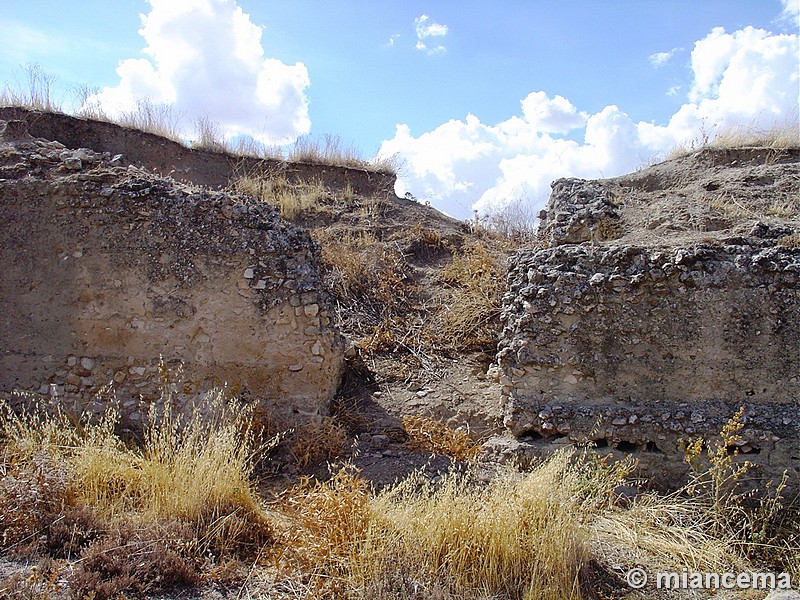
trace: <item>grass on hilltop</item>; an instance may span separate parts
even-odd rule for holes
[[[305,162],[361,169],[378,172],[395,173],[399,164],[395,158],[376,158],[368,161],[351,145],[344,143],[340,137],[328,134],[320,137],[302,136],[285,150],[279,146],[265,145],[247,136],[234,141],[226,138],[221,125],[206,116],[195,119],[193,123],[193,141],[189,142],[185,139],[184,115],[177,112],[171,105],[157,103],[147,99],[140,99],[133,108],[118,115],[109,115],[97,104],[90,101],[91,96],[97,91],[85,85],[72,90],[68,95],[73,97],[71,104],[79,107],[74,116],[112,123],[160,136],[197,149],[269,160],[284,160],[284,153],[288,162]],[[22,67],[23,81],[7,82],[0,91],[0,106],[17,107],[46,112],[63,112],[64,101],[54,97],[54,88],[57,78],[43,70],[40,65],[33,63]]]

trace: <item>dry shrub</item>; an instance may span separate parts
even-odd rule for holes
[[[309,586],[314,592],[314,597],[343,597],[350,583],[354,566],[359,564],[361,548],[367,539],[372,520],[370,507],[371,495],[368,485],[350,465],[344,465],[334,472],[328,481],[319,483],[305,478],[297,485],[285,492],[280,499],[280,509],[290,520],[290,525],[275,545],[275,564],[290,576],[300,573],[310,579]]]
[[[222,153],[232,151],[225,139],[224,133],[219,123],[211,120],[208,116],[198,118],[195,122],[196,138],[191,147],[203,150]]]
[[[0,597],[4,600],[49,600],[63,596],[63,586],[62,581],[66,568],[65,562],[45,558],[40,563],[25,571],[14,573],[0,581]]]
[[[744,557],[766,563],[779,565],[796,576],[800,575],[800,511],[798,507],[800,496],[796,492],[794,499],[786,497],[789,475],[785,470],[781,481],[769,481],[762,487],[755,489],[750,475],[752,464],[740,456],[739,447],[743,440],[740,433],[744,428],[744,410],[742,406],[728,421],[715,439],[698,438],[686,444],[685,457],[692,469],[692,478],[680,491],[690,498],[694,507],[698,508],[707,522],[706,529],[724,539]]]
[[[23,554],[35,551],[41,534],[58,518],[73,486],[73,475],[60,449],[74,445],[77,441],[77,436],[70,422],[64,416],[49,417],[45,415],[25,413],[17,416],[3,400],[0,404],[0,427],[4,441],[2,470],[0,478],[0,531],[2,548]]]
[[[409,236],[410,240],[406,250],[407,253],[412,255],[417,261],[428,261],[439,257],[450,252],[449,244],[444,241],[438,231],[424,227],[417,223],[411,230]]]
[[[329,287],[339,299],[345,302],[369,299],[374,292],[382,266],[383,253],[373,235],[367,231],[338,235],[328,230],[321,229],[313,232],[314,239],[321,245],[323,262]]]
[[[341,426],[335,418],[323,417],[319,423],[308,423],[297,427],[290,445],[290,453],[297,464],[301,469],[339,457],[344,451],[347,440],[346,430]]]
[[[63,512],[46,528],[44,546],[51,557],[69,559],[77,556],[91,543],[106,533],[108,524],[95,513],[91,508],[84,506],[68,506],[63,507]]]
[[[123,524],[108,535],[96,541],[84,550],[69,579],[72,593],[79,598],[90,596],[98,600],[113,598],[125,593],[133,592],[139,595],[163,591],[179,586],[194,586],[202,580],[198,574],[202,566],[197,562],[203,557],[197,546],[196,531],[188,524],[176,521],[163,523],[150,523],[144,528],[135,528],[128,524]]]
[[[525,195],[520,195],[504,205],[493,208],[486,216],[480,217],[476,214],[473,220],[473,228],[476,232],[485,232],[491,236],[499,239],[509,245],[532,244],[537,238],[537,216],[536,204]]]
[[[13,87],[7,83],[0,94],[0,105],[24,107],[47,112],[60,110],[60,106],[52,97],[53,86],[56,81],[55,75],[45,72],[38,63],[28,63],[22,69],[27,83],[21,85],[18,81]]]
[[[470,435],[466,432],[452,428],[442,421],[428,416],[415,415],[403,417],[403,426],[408,436],[406,444],[411,450],[433,452],[445,455],[455,460],[463,461],[472,460],[476,457],[482,447],[472,439]]]
[[[314,232],[314,239],[321,244],[326,283],[336,297],[337,322],[355,340],[363,351],[374,352],[385,350],[397,350],[408,337],[409,329],[409,316],[417,305],[418,288],[409,273],[410,268],[403,255],[396,249],[379,243],[370,232],[344,233],[321,229]]]

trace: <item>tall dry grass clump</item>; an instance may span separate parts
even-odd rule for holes
[[[437,311],[430,323],[430,337],[434,344],[446,350],[490,349],[496,345],[502,296],[505,289],[505,268],[498,256],[491,252],[482,241],[466,244],[459,252],[454,253],[452,261],[443,271],[442,278],[451,291],[452,298]]]
[[[0,529],[3,550],[14,553],[45,553],[55,557],[80,558],[69,582],[77,593],[104,598],[127,592],[144,593],[175,585],[196,584],[220,561],[252,557],[272,540],[272,525],[256,493],[252,477],[256,449],[248,412],[221,389],[208,394],[189,412],[177,412],[174,393],[166,384],[161,399],[151,409],[142,445],[123,441],[117,434],[121,415],[112,403],[99,419],[79,418],[59,410],[39,410],[16,414],[4,402],[0,419],[3,437],[3,467],[0,479]]]
[[[289,573],[293,567],[311,575],[308,584],[311,595],[320,598],[387,598],[470,597],[558,600],[583,598],[588,582],[588,569],[591,558],[589,533],[583,521],[608,504],[608,497],[626,471],[610,469],[597,463],[584,462],[565,452],[557,454],[527,473],[507,471],[487,484],[471,471],[447,474],[436,484],[418,474],[383,492],[374,495],[354,470],[344,466],[326,482],[307,482],[287,493],[283,509],[292,523],[286,535],[277,545],[287,548],[279,561]]]

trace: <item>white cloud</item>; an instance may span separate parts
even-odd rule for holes
[[[674,48],[667,52],[658,52],[650,55],[649,59],[652,65],[657,68],[663,66],[678,52],[682,50],[682,48]]]
[[[134,110],[140,100],[171,106],[174,113],[182,116],[181,123],[189,136],[198,118],[207,118],[219,124],[226,136],[247,135],[265,143],[285,143],[309,131],[308,102],[305,92],[310,83],[305,64],[287,65],[278,60],[265,57],[262,42],[262,29],[251,21],[234,0],[149,0],[151,11],[142,17],[142,27],[139,32],[147,43],[143,51],[147,58],[132,58],[122,61],[117,70],[120,80],[116,87],[107,87],[88,100],[113,116]]]
[[[430,54],[442,53],[447,49],[443,44],[438,44],[432,47],[428,47],[425,40],[432,37],[443,37],[447,35],[448,31],[447,25],[430,22],[430,17],[424,14],[415,19],[415,27],[417,38],[415,48],[419,50],[425,50]]]
[[[556,94],[551,100],[544,91],[530,93],[521,103],[524,120],[538,131],[552,133],[566,133],[585,124],[588,116],[584,113],[579,113],[576,107],[565,98]]]
[[[800,0],[780,0],[783,6],[783,10],[779,18],[780,20],[785,22],[795,28],[800,27]]]
[[[468,218],[473,208],[487,214],[525,195],[532,204],[532,211],[544,206],[553,179],[569,176],[591,178],[616,176],[631,171],[680,145],[689,145],[726,128],[768,129],[778,123],[797,119],[800,68],[796,58],[800,49],[797,35],[780,35],[749,27],[730,34],[717,28],[695,44],[691,57],[693,80],[682,89],[690,89],[686,101],[665,124],[634,122],[621,108],[611,105],[592,115],[581,112],[568,99],[536,91],[521,101],[521,113],[495,124],[485,124],[471,114],[463,120],[451,120],[415,138],[407,125],[398,124],[394,138],[383,142],[379,156],[401,155],[407,169],[398,180],[397,191],[400,195],[408,192],[459,218]],[[575,141],[580,129],[584,129],[582,142]]]

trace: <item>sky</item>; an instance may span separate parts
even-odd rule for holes
[[[0,0],[0,84],[25,89],[28,65],[35,65],[54,79],[52,95],[67,113],[91,106],[113,117],[133,111],[143,101],[168,106],[187,140],[193,137],[200,118],[215,123],[229,140],[246,135],[266,145],[292,144],[299,136],[336,136],[366,158],[391,158],[399,167],[397,195],[409,194],[457,218],[470,218],[476,209],[481,216],[522,205],[533,214],[545,205],[552,181],[560,177],[610,177],[630,172],[667,156],[675,147],[691,147],[725,130],[797,126],[800,97],[800,0],[380,0],[80,0],[67,4],[54,0]]]

